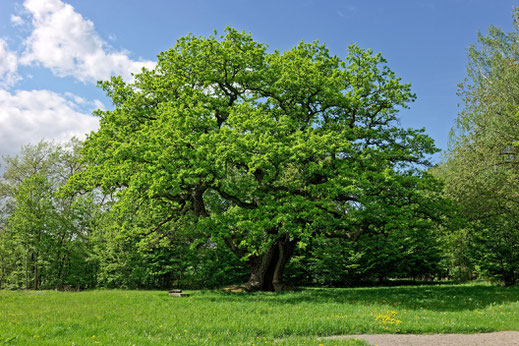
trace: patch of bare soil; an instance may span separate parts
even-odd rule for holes
[[[337,339],[352,338],[364,340],[373,345],[384,346],[458,346],[462,345],[479,346],[519,346],[519,331],[504,331],[500,332],[473,334],[408,334],[367,334],[355,335],[333,336],[322,338],[323,339]]]

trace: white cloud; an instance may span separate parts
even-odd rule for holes
[[[73,100],[75,104],[80,105],[85,105],[87,102],[88,101],[84,98],[74,94],[70,92],[65,92],[64,95],[66,97],[69,99]]]
[[[15,15],[11,15],[10,19],[14,26],[19,26],[24,24],[24,23],[23,19],[19,16]]]
[[[132,80],[131,73],[138,73],[142,67],[153,68],[155,63],[151,61],[137,61],[130,59],[126,51],[112,51],[107,44],[97,33],[92,22],[76,12],[72,6],[59,0],[25,0],[24,5],[25,9],[32,17],[33,32],[26,40],[26,50],[23,54],[21,61],[25,64],[38,63],[49,69],[56,75],[61,77],[72,76],[83,82],[94,82],[107,79],[112,75],[121,75],[126,80]]]
[[[0,90],[0,155],[11,155],[18,152],[22,145],[29,143],[36,143],[42,139],[50,140],[65,141],[74,136],[83,139],[86,133],[97,129],[99,125],[98,118],[92,116],[82,112],[75,100],[79,100],[74,94],[61,95],[48,90],[36,90],[28,91],[18,90],[12,93],[5,90]]]
[[[94,108],[94,110],[97,110],[98,109],[103,111],[107,109],[106,108],[104,104],[99,100],[95,99],[93,102]]]
[[[17,73],[18,59],[15,53],[9,50],[7,44],[4,40],[0,39],[0,88],[7,88],[13,85],[17,81],[21,79]]]

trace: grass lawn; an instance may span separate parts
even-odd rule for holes
[[[189,298],[173,298],[163,291],[142,291],[100,290],[71,293],[48,291],[0,291],[0,344],[102,345],[230,344],[257,345],[263,344],[366,345],[359,340],[316,340],[320,336],[365,333],[469,333],[508,330],[519,330],[519,287],[506,288],[481,285],[467,285],[412,286],[338,289],[305,289],[298,292],[237,294],[209,291],[194,291]]]

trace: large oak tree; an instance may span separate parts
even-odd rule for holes
[[[418,167],[427,163],[425,156],[435,151],[433,141],[420,130],[402,129],[397,126],[396,112],[415,99],[408,84],[403,84],[387,66],[382,56],[351,44],[344,59],[331,55],[326,47],[318,43],[301,43],[286,52],[268,51],[266,45],[254,41],[251,36],[228,28],[222,37],[198,37],[189,35],[178,40],[174,48],[159,54],[157,66],[152,70],[143,70],[130,84],[115,76],[101,85],[113,102],[113,110],[95,112],[100,118],[100,129],[89,136],[84,145],[84,158],[91,163],[88,169],[73,179],[71,186],[90,188],[101,186],[107,191],[117,192],[117,208],[130,218],[138,209],[146,211],[149,227],[121,226],[124,233],[148,237],[151,244],[187,232],[204,237],[223,239],[230,249],[245,262],[251,271],[250,280],[241,286],[246,289],[277,290],[283,289],[282,276],[284,268],[296,246],[303,247],[314,237],[356,237],[362,233],[386,233],[401,227],[419,227],[420,221],[429,219],[427,203],[432,182]]]

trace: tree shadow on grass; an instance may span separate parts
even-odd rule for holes
[[[219,301],[226,300],[230,302],[250,301],[267,302],[281,304],[298,304],[306,302],[314,304],[325,304],[334,303],[338,304],[389,305],[400,308],[415,309],[424,309],[436,311],[456,311],[481,309],[491,305],[499,305],[504,303],[519,302],[519,287],[504,287],[482,285],[441,285],[380,287],[360,288],[310,288],[292,292],[267,293],[263,292],[230,294],[222,292],[208,297],[205,299]]]

